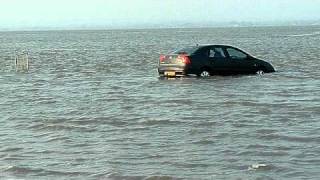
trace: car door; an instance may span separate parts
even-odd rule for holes
[[[230,63],[231,63],[230,68],[230,72],[236,74],[245,74],[254,72],[256,68],[256,66],[254,62],[250,57],[249,55],[238,49],[230,47],[226,47],[225,50],[227,54],[227,58]]]
[[[208,49],[208,58],[210,65],[211,69],[212,69],[214,74],[225,74],[226,70],[230,68],[231,64],[227,59],[226,57],[227,57],[222,47],[219,47],[213,46]]]

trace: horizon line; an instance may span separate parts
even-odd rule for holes
[[[229,28],[262,27],[297,27],[302,26],[300,27],[307,26],[320,26],[320,20],[312,20],[310,21],[287,21],[265,22],[255,22],[245,21],[239,22],[233,21],[227,22],[205,23],[206,22],[200,23],[188,23],[182,22],[174,24],[142,24],[120,25],[105,25],[101,24],[93,25],[88,25],[82,24],[74,25],[46,26],[36,26],[14,27],[0,27],[0,32],[8,32],[31,31],[75,31],[80,30],[78,31],[85,30],[127,30],[160,29],[184,29],[219,28]]]

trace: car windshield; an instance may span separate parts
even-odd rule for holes
[[[194,53],[198,48],[199,47],[187,47],[185,48],[179,49],[172,52],[169,54],[189,54],[190,55]]]

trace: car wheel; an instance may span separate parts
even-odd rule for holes
[[[206,70],[204,70],[200,73],[200,77],[210,77],[210,72]]]
[[[260,69],[256,71],[256,74],[258,75],[262,75],[266,72],[262,69]]]

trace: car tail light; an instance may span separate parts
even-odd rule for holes
[[[164,55],[160,55],[160,59],[159,57],[160,62],[163,62],[165,60],[166,56]]]
[[[182,63],[187,64],[191,64],[190,58],[186,55],[182,54],[183,55],[179,55],[178,58],[182,60]]]

